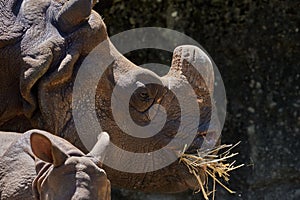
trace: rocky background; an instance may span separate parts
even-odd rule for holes
[[[228,103],[227,112],[227,117],[222,137],[223,143],[231,143],[242,142],[236,150],[241,154],[236,158],[238,163],[245,163],[246,166],[232,173],[229,187],[237,192],[233,195],[229,194],[223,189],[218,188],[216,200],[233,199],[260,199],[271,200],[278,199],[285,200],[300,199],[300,118],[299,114],[300,100],[299,84],[300,72],[300,2],[296,0],[292,1],[243,0],[239,1],[219,0],[125,0],[100,0],[95,9],[102,15],[111,35],[133,28],[150,26],[170,28],[182,32],[198,41],[206,50],[214,60],[222,76],[226,89]],[[174,195],[161,195],[145,194],[134,191],[114,190],[112,200],[125,199],[139,200],[144,199],[202,199],[201,194],[195,194],[191,191]],[[171,54],[165,52],[149,51],[135,52],[127,56],[138,64],[157,62],[170,65]]]

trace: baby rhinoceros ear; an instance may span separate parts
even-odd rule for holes
[[[68,157],[68,155],[66,154],[61,150],[54,144],[51,142],[49,138],[42,134],[41,133],[33,132],[30,137],[30,140],[32,151],[36,157],[46,162],[51,163],[56,167],[61,166],[65,162]]]

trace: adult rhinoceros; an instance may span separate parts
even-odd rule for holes
[[[23,134],[19,134],[6,132],[0,132],[0,145],[3,138],[15,139],[0,157],[0,200],[22,200],[43,199],[56,200],[67,199],[80,200],[85,199],[106,200],[110,200],[110,184],[103,169],[98,166],[99,161],[105,152],[105,148],[109,141],[109,136],[105,132],[100,135],[97,143],[90,153],[86,155],[67,141],[61,138],[44,131],[38,130],[30,130]]]
[[[77,134],[72,113],[72,96],[74,81],[78,70],[83,60],[93,48],[104,40],[108,40],[108,45],[104,53],[114,58],[113,63],[104,74],[99,82],[96,92],[96,113],[104,131],[109,132],[112,143],[124,149],[134,152],[151,152],[167,144],[175,136],[183,116],[193,122],[193,116],[189,116],[188,113],[182,114],[175,95],[171,92],[173,88],[180,88],[190,84],[199,99],[198,104],[201,115],[199,123],[198,133],[188,152],[194,151],[199,148],[207,131],[208,123],[214,124],[215,131],[219,131],[218,119],[210,113],[213,104],[210,100],[209,94],[213,92],[214,76],[212,65],[208,57],[199,49],[193,46],[182,46],[175,49],[171,69],[166,76],[160,77],[148,70],[138,67],[117,52],[109,40],[103,20],[92,8],[96,1],[89,0],[0,0],[0,6],[0,126],[0,130],[15,131],[19,132],[32,128],[43,129],[66,139],[84,151],[86,150]],[[104,166],[112,185],[152,192],[179,192],[190,188],[195,189],[197,183],[184,165],[176,161],[170,165],[154,172],[142,173],[133,173],[123,172]],[[148,111],[156,104],[163,105],[168,116],[164,128],[156,135],[147,139],[134,137],[127,135],[117,127],[111,112],[111,97],[113,88],[119,80],[124,82],[123,86],[126,87],[134,83],[138,86],[129,103],[130,117],[139,125],[144,126],[150,122]],[[161,85],[145,84],[149,78],[157,81]],[[202,77],[197,72],[197,68],[203,70]],[[186,61],[192,61],[193,66]],[[184,97],[189,99],[189,94]],[[128,78],[124,77],[125,73]]]

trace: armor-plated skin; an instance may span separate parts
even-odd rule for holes
[[[180,46],[174,50],[172,65],[168,74],[164,77],[160,77],[148,70],[138,67],[123,56],[114,48],[107,35],[105,24],[99,15],[91,9],[95,2],[87,0],[0,0],[0,6],[0,130],[21,132],[33,128],[46,130],[55,135],[61,136],[85,152],[88,152],[77,134],[72,114],[72,95],[74,83],[78,69],[83,60],[92,49],[103,41],[108,40],[107,46],[102,53],[112,57],[114,62],[103,75],[96,90],[96,110],[98,118],[104,131],[108,132],[113,143],[127,150],[135,152],[153,151],[167,144],[174,136],[180,123],[180,108],[176,99],[171,91],[173,87],[179,87],[190,84],[199,99],[198,103],[201,116],[199,123],[198,134],[188,151],[193,152],[200,147],[207,131],[208,124],[212,124],[216,131],[220,131],[219,123],[217,117],[210,114],[213,106],[209,94],[213,94],[214,80],[214,74],[212,64],[208,57],[199,48],[192,46]],[[159,81],[161,86],[146,85],[137,89],[130,101],[129,108],[132,119],[139,125],[145,125],[150,121],[147,113],[154,104],[158,103],[165,107],[168,117],[164,128],[159,134],[147,139],[147,146],[141,139],[129,136],[122,132],[116,125],[111,114],[111,106],[110,102],[113,89],[117,82],[126,72],[131,82],[138,81],[141,86],[148,76]],[[112,185],[125,188],[134,189],[150,192],[178,192],[197,187],[197,182],[184,165],[176,161],[169,166],[154,172],[137,174],[122,172],[103,166]],[[196,70],[200,68],[204,69],[205,73],[200,75]],[[191,60],[194,66],[185,61]],[[192,116],[184,116],[192,120]],[[208,81],[204,82],[204,76]],[[198,62],[199,58],[203,59]]]

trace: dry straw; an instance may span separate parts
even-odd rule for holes
[[[192,154],[185,154],[187,147],[186,145],[180,157],[179,161],[185,164],[188,168],[190,173],[195,176],[199,185],[199,188],[196,193],[201,191],[205,199],[209,200],[208,196],[212,194],[212,199],[214,200],[215,196],[216,187],[216,183],[220,184],[226,190],[231,193],[236,193],[230,189],[223,184],[219,179],[221,178],[228,182],[229,180],[229,172],[238,168],[242,167],[244,164],[239,165],[234,167],[235,161],[228,163],[227,159],[231,158],[237,155],[239,153],[231,153],[231,150],[239,144],[240,142],[234,145],[221,145],[210,150],[198,150],[198,153],[196,155]],[[208,184],[209,178],[213,180],[212,190],[210,191],[208,188]],[[204,179],[201,180],[201,176],[203,177],[204,174]],[[225,151],[223,152],[218,154],[219,151]]]

